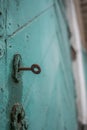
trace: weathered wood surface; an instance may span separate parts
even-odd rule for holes
[[[1,8],[0,22],[3,26],[0,33],[0,44],[5,52],[0,61],[0,130],[9,130],[10,120],[10,114],[12,107],[15,103],[20,103],[23,105],[26,115],[26,119],[29,126],[28,130],[77,130],[77,124],[76,109],[75,98],[74,81],[72,73],[71,62],[70,51],[70,47],[67,28],[67,24],[61,9],[64,8],[61,2],[62,1],[58,2],[50,0],[36,0],[38,1],[32,0],[0,0],[0,10]],[[28,67],[35,63],[40,64],[42,71],[40,75],[35,75],[31,72],[23,72],[21,82],[17,84],[13,82],[12,75],[12,62],[14,54],[19,54],[17,53],[21,54],[23,61],[23,65]]]

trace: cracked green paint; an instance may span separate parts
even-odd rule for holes
[[[3,28],[0,28],[0,45],[2,44],[5,49],[5,54],[0,60],[0,120],[0,130],[10,130],[10,115],[12,107],[16,103],[22,104],[26,114],[26,119],[29,125],[29,130],[77,130],[77,121],[76,110],[75,99],[74,82],[73,78],[71,65],[70,48],[67,27],[67,23],[63,14],[62,7],[64,11],[65,9],[60,0],[57,0],[55,5],[55,0],[36,0],[38,1],[32,0],[0,0],[0,10],[2,13],[0,16],[0,23]],[[22,76],[22,80],[18,84],[13,81],[12,76],[12,63],[14,54],[20,54],[22,57],[24,66],[29,66],[32,64],[36,63],[40,65],[42,71],[40,75],[35,75],[30,72],[25,72]]]

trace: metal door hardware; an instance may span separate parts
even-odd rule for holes
[[[15,104],[14,104],[11,111],[10,120],[10,130],[28,130],[28,125],[26,124],[25,117],[25,112],[21,104],[17,103]]]
[[[35,74],[40,74],[41,70],[40,66],[38,64],[34,64],[30,66],[32,67],[21,67],[22,65],[22,59],[20,54],[16,54],[15,56],[14,54],[13,63],[13,76],[12,76],[15,82],[19,82],[21,77],[21,71],[31,71]]]
[[[39,65],[35,64],[34,64],[29,68],[25,67],[21,68],[23,67],[18,68],[18,71],[28,71],[28,70],[33,72],[35,74],[39,74],[41,71],[41,69]]]
[[[21,65],[22,63],[22,59],[20,54],[16,54],[15,56],[14,54],[13,63],[13,68],[12,75],[14,82],[19,82],[21,78],[21,74],[18,70],[18,69]]]

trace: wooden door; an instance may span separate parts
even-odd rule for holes
[[[74,82],[72,72],[70,55],[68,34],[67,27],[65,20],[61,11],[61,7],[60,1],[46,0],[1,0],[1,7],[2,11],[1,16],[4,15],[2,20],[3,26],[3,30],[1,34],[1,40],[0,38],[1,47],[4,53],[0,60],[0,80],[1,90],[0,95],[1,103],[0,118],[1,116],[0,125],[0,129],[3,130],[33,130],[77,130],[77,123],[76,112],[75,99]],[[35,74],[31,71],[26,71],[18,72],[20,78],[18,82],[15,82],[13,75],[13,71],[14,59],[13,61],[15,55],[20,55],[22,61],[21,66],[17,63],[18,67],[29,67],[33,64],[38,64],[41,69],[41,74]],[[25,113],[25,116],[21,115],[21,111]]]

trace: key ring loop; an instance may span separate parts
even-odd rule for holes
[[[34,63],[31,67],[31,71],[36,74],[39,74],[41,71],[41,69],[39,65],[35,64]],[[36,70],[35,71],[35,69],[36,69]]]

